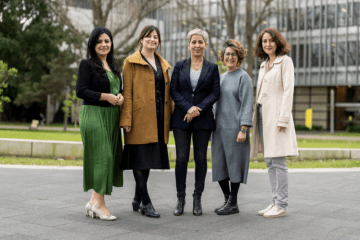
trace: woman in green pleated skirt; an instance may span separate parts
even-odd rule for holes
[[[113,51],[112,37],[110,31],[104,27],[94,28],[89,39],[88,46],[87,59],[82,60],[79,67],[78,76],[76,87],[76,93],[78,97],[84,100],[80,114],[80,130],[83,143],[84,153],[83,183],[84,191],[93,190],[91,199],[85,206],[87,217],[91,211],[93,218],[98,217],[102,220],[114,220],[117,218],[110,214],[105,204],[104,195],[111,195],[113,187],[123,187],[123,174],[120,168],[122,153],[122,142],[121,133],[119,125],[120,119],[120,107],[123,103],[124,99],[121,93],[121,79],[119,69],[115,62]]]

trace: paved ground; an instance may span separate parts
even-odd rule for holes
[[[223,201],[218,183],[211,183],[211,171],[207,175],[205,191],[202,198],[204,215],[196,217],[191,214],[192,206],[191,192],[193,191],[194,171],[188,172],[188,195],[185,215],[176,217],[171,214],[176,201],[174,171],[155,171],[150,173],[149,192],[156,210],[161,213],[161,219],[151,219],[131,210],[131,201],[133,196],[134,184],[132,173],[127,170],[124,175],[124,188],[114,188],[112,196],[106,197],[108,207],[112,213],[118,217],[118,221],[108,222],[86,217],[84,207],[90,197],[90,192],[84,193],[82,187],[82,170],[78,168],[53,169],[49,168],[30,169],[26,168],[10,168],[0,165],[0,240],[11,239],[21,240],[42,239],[107,239],[111,240],[116,239],[220,239],[292,239],[360,239],[360,170],[344,171],[321,172],[313,170],[309,172],[302,170],[293,171],[289,175],[290,194],[289,216],[277,219],[267,219],[257,215],[257,211],[267,206],[270,198],[268,178],[266,172],[261,170],[249,172],[248,184],[240,186],[239,201],[240,214],[225,216],[217,216],[212,210]]]
[[[303,131],[301,132],[297,132],[297,139],[313,139],[334,140],[345,140],[356,141],[360,141],[360,137],[342,136],[325,136],[320,134],[326,133],[330,133],[328,132],[323,131],[315,132],[311,132]],[[0,125],[0,129],[14,129],[23,130],[27,130],[30,128],[27,126],[20,126],[4,125]],[[63,131],[63,127],[42,127],[38,126],[37,130],[58,131]],[[80,131],[79,128],[67,128],[67,131]]]

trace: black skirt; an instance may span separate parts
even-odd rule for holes
[[[154,73],[155,83],[155,93],[157,117],[158,141],[157,143],[141,144],[125,144],[121,162],[121,170],[137,169],[137,170],[160,169],[170,169],[167,146],[164,141],[164,105],[165,83],[160,63],[157,57],[154,59],[156,60],[157,70],[152,67],[150,63],[148,63],[152,68]],[[145,61],[148,62],[145,57],[142,56]]]

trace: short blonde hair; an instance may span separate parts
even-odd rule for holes
[[[203,37],[205,43],[207,43],[208,38],[208,34],[206,33],[207,32],[200,29],[196,28],[197,29],[194,29],[190,31],[189,32],[187,36],[187,37],[189,44],[193,35],[199,35]]]

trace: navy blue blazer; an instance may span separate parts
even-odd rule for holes
[[[219,99],[220,93],[220,78],[218,69],[218,65],[210,62],[205,59],[204,60],[201,72],[195,91],[193,91],[190,80],[190,74],[191,58],[176,62],[171,79],[170,90],[170,94],[175,104],[175,108],[172,116],[171,127],[174,128],[188,129],[190,124],[183,120],[187,112],[192,106],[196,106],[203,110],[200,112],[200,116],[196,117],[192,120],[193,124],[195,130],[206,129],[211,130],[215,130],[215,122],[212,107],[215,102]]]

